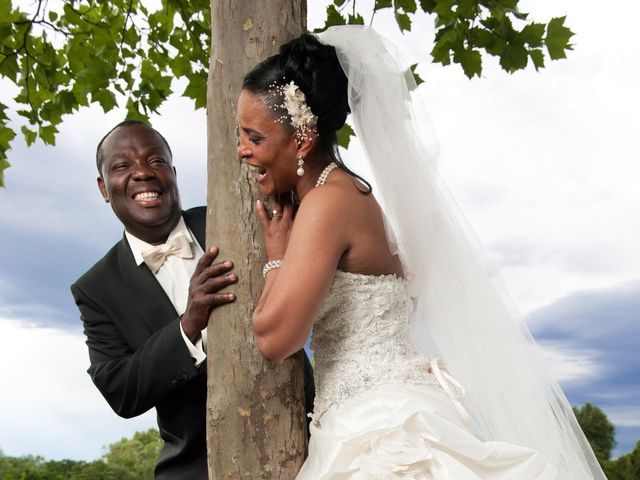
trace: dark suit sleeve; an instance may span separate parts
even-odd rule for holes
[[[196,368],[181,335],[178,317],[171,321],[149,336],[149,332],[137,332],[133,329],[123,332],[127,325],[140,321],[136,319],[118,318],[117,322],[100,306],[100,302],[92,299],[78,284],[73,284],[71,290],[83,320],[90,360],[89,373],[94,383],[116,413],[125,418],[136,416],[156,406],[168,393],[202,373],[201,369]]]

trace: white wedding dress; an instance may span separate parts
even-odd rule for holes
[[[466,421],[468,415],[461,402],[464,390],[438,361],[417,353],[411,338],[410,318],[414,308],[407,281],[392,275],[370,276],[338,271],[314,327],[312,345],[315,352],[315,373],[316,393],[308,457],[298,475],[298,480],[397,479],[467,480],[544,480],[557,478],[557,471],[536,451],[508,443],[478,440],[468,429]]]

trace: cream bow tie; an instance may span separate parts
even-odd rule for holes
[[[186,237],[184,232],[179,232],[173,237],[169,238],[165,244],[155,246],[142,252],[142,257],[144,261],[154,274],[160,269],[169,255],[175,255],[184,258],[193,258],[193,254],[189,240]]]

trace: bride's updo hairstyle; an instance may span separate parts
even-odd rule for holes
[[[334,47],[320,43],[315,36],[307,33],[281,46],[278,54],[270,57],[257,65],[244,77],[243,89],[262,98],[273,115],[275,120],[289,116],[285,106],[281,87],[293,81],[305,96],[306,102],[311,111],[317,118],[317,146],[328,154],[340,168],[363,182],[367,187],[366,193],[371,193],[371,187],[368,182],[345,166],[339,154],[337,140],[337,133],[345,124],[347,116],[350,112],[348,101],[348,80],[340,64]],[[294,128],[289,121],[281,123],[293,134]]]

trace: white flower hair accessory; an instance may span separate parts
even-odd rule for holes
[[[317,124],[317,118],[306,103],[306,98],[304,94],[292,80],[289,84],[283,86],[282,89],[284,97],[284,105],[291,118],[291,125],[295,128],[301,128],[306,127],[311,128],[315,128]]]
[[[317,116],[313,114],[310,108],[307,104],[305,95],[295,83],[293,80],[287,84],[281,85],[273,85],[272,89],[276,90],[283,98],[283,103],[279,106],[286,110],[288,115],[281,116],[277,121],[283,123],[290,118],[290,124],[295,130],[298,143],[309,138],[309,132],[317,133]]]

